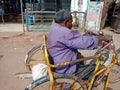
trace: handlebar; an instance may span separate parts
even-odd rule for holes
[[[113,43],[112,39],[111,41],[106,44],[105,46],[101,47],[96,51],[95,55],[106,49],[107,47]]]
[[[96,32],[89,31],[85,31],[84,35],[91,35],[100,36],[100,35],[104,36],[104,33],[102,31]]]

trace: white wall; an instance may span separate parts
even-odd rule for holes
[[[71,0],[71,11],[76,11],[80,10],[82,13],[83,11],[84,13],[87,8],[87,2],[90,0],[83,0],[83,5],[78,5],[78,0]],[[82,9],[80,9],[80,8],[81,8]]]

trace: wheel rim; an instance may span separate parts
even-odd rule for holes
[[[27,53],[25,61],[26,67],[28,71],[31,71],[33,66],[41,62],[44,63],[45,63],[45,57],[43,56],[43,52],[41,48],[41,46],[38,47],[34,49],[34,47],[32,51],[32,49]]]
[[[85,82],[78,80],[76,82],[77,77],[75,76],[64,74],[55,74],[54,79],[54,83],[53,90],[87,90],[87,87]],[[42,78],[41,78],[37,80],[28,86],[31,86],[27,88],[30,88],[27,90],[49,90],[50,89],[50,85],[49,76],[46,77]],[[72,86],[70,89],[71,84]]]
[[[81,86],[78,82],[74,84],[71,88],[69,88],[69,84],[70,86],[72,82],[73,84],[74,80],[70,81],[72,80],[66,79],[56,79],[55,83],[56,82],[54,85],[54,90],[88,90],[84,88],[86,87],[81,87]],[[38,86],[31,90],[49,90],[50,84],[49,86],[50,82],[48,82],[50,81],[46,82],[45,83]],[[70,83],[67,83],[68,81]],[[66,80],[67,82],[65,82]],[[67,85],[68,85],[68,86],[67,87]]]

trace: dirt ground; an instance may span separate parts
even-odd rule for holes
[[[42,43],[42,36],[43,32],[42,34],[37,32],[38,33],[22,33],[12,32],[10,33],[0,33],[0,90],[24,90],[25,87],[29,84],[31,80],[17,79],[15,76],[16,73],[26,71],[26,69],[24,63],[25,55],[29,49],[30,49],[34,46],[38,44]]]
[[[25,64],[24,66],[24,61],[25,55],[29,49],[30,49],[34,46],[39,44],[43,42],[42,38],[42,34],[44,34],[45,33],[35,32],[24,32],[26,33],[18,32],[1,32],[0,35],[0,90],[24,90],[25,87],[32,82],[32,79],[18,79],[15,77],[15,73],[26,71]],[[105,31],[105,33],[113,35],[115,46],[116,44],[116,48],[120,47],[120,38],[119,40],[120,34],[114,34],[114,33],[109,31]],[[110,84],[109,89],[110,90],[120,90],[119,88],[120,82],[116,82],[118,83],[114,83]],[[90,52],[92,51],[81,51],[85,57],[92,54],[95,54]]]

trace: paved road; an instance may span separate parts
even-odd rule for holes
[[[23,32],[23,27],[21,23],[9,23],[5,22],[4,24],[0,24],[0,32]]]
[[[5,22],[4,24],[0,24],[0,32],[22,32],[27,31],[26,25],[25,24],[23,28],[23,25],[20,23],[9,23]],[[39,24],[41,23],[34,25],[29,25],[28,27],[28,31],[33,32],[48,32],[50,27],[51,27],[51,23],[49,23]]]

